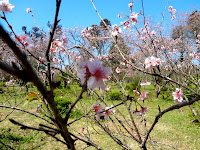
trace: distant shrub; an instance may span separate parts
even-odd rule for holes
[[[111,99],[114,100],[120,100],[121,98],[120,92],[112,92],[110,93],[109,94]]]
[[[58,109],[62,116],[63,115],[67,112],[68,108],[69,110],[69,105],[72,103],[64,98],[59,97],[55,97],[54,100]]]
[[[69,109],[69,107],[71,104],[72,103],[64,98],[59,97],[55,97],[54,100],[58,109],[58,110],[60,113],[62,117],[64,117],[66,113]],[[77,118],[83,115],[79,110],[75,109],[73,109],[73,110],[70,114],[70,118]]]

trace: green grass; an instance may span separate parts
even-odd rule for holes
[[[191,111],[190,111],[189,107],[184,107],[183,109],[171,111],[163,116],[156,125],[152,133],[150,134],[151,138],[159,142],[174,146],[177,144],[177,148],[183,150],[188,149],[197,150],[200,146],[200,128],[199,124],[192,123]],[[24,124],[31,126],[38,127],[39,123],[46,124],[46,122],[40,119],[30,115],[18,111],[14,111],[6,120],[0,123],[0,133],[1,131],[0,147],[13,149],[47,149],[51,150],[58,149],[66,149],[66,146],[58,142],[44,133],[30,130],[21,130],[19,126],[14,125],[7,120],[10,118],[14,119]],[[70,131],[77,134],[82,127],[89,130],[92,138],[95,143],[99,145],[102,149],[107,150],[111,149],[114,150],[122,149],[101,129],[92,117],[90,118],[84,118],[77,122],[70,125]],[[142,91],[148,90],[149,94],[147,100],[145,100],[145,106],[149,107],[146,114],[147,126],[147,130],[151,125],[155,117],[158,113],[158,105],[160,106],[161,110],[163,110],[175,104],[174,103],[172,96],[166,96],[171,93],[162,92],[160,96],[156,100],[154,97],[154,92],[152,84],[151,86],[148,86],[144,89],[141,88]],[[6,93],[0,95],[1,102],[7,105],[14,105],[19,104],[19,107],[22,107],[24,103],[24,97],[28,94],[23,90],[19,92],[19,87],[11,88],[5,89]],[[96,96],[89,95],[84,93],[82,98],[73,111],[74,115],[70,118],[70,122],[81,115],[80,114],[84,114],[91,111],[92,104],[95,104],[98,99]],[[60,97],[61,95],[64,97],[63,99],[69,100],[71,103],[75,101],[81,90],[81,87],[75,84],[71,85],[69,89],[56,89],[54,92],[55,97]],[[42,116],[44,115],[36,112],[36,107],[41,103],[38,101],[34,101],[22,108],[24,109]],[[105,95],[104,100],[108,106],[121,102],[121,99],[115,100],[109,100]],[[116,133],[116,129],[110,120],[102,122],[103,124],[107,124],[111,132]],[[124,106],[117,106],[126,118],[129,118],[128,112],[126,110]],[[128,141],[128,144],[135,148],[132,149],[139,149],[137,143],[136,143],[128,138],[124,138]],[[81,149],[87,146],[78,140],[76,143],[76,149]],[[0,108],[2,118],[12,110]],[[116,86],[112,84],[111,92],[116,92],[118,91]],[[29,93],[34,92],[38,93],[35,88],[29,89]],[[160,145],[164,149],[172,149],[171,147]],[[134,117],[139,125],[140,120],[138,117],[134,116]],[[96,90],[99,95],[103,95],[100,91]],[[124,118],[118,114],[117,115],[120,119]],[[132,97],[134,95],[127,91]],[[147,144],[150,149],[151,144]],[[135,109],[134,103],[132,108]],[[91,147],[87,149],[95,149]],[[105,109],[105,107],[105,106],[101,103]],[[153,145],[157,145],[154,142]],[[114,119],[112,115],[110,116]],[[163,96],[165,97],[163,100]]]

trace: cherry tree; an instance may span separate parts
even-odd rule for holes
[[[165,114],[176,109],[191,105],[200,100],[199,87],[199,65],[194,60],[200,62],[198,50],[199,43],[186,42],[182,38],[173,39],[165,35],[161,27],[163,23],[158,24],[155,31],[151,26],[151,22],[146,21],[143,5],[143,1],[141,1],[142,7],[140,12],[133,12],[134,6],[133,2],[126,5],[130,13],[124,16],[124,21],[111,27],[109,23],[101,17],[97,10],[93,0],[91,2],[97,14],[101,20],[101,25],[104,28],[101,35],[97,34],[98,27],[94,26],[86,29],[74,28],[76,29],[67,29],[57,28],[59,21],[58,16],[61,3],[61,0],[56,0],[56,9],[54,22],[49,33],[43,33],[44,37],[39,39],[25,35],[20,36],[15,33],[6,17],[15,8],[8,0],[0,1],[0,11],[3,13],[2,20],[6,22],[12,33],[11,37],[0,25],[0,30],[1,44],[3,48],[1,56],[5,56],[4,49],[10,53],[10,57],[0,58],[0,69],[9,74],[25,82],[32,82],[37,89],[39,94],[33,93],[28,94],[26,98],[33,97],[40,100],[45,109],[45,117],[39,115],[25,110],[17,106],[0,105],[0,107],[21,111],[44,120],[47,124],[40,124],[36,127],[29,126],[12,119],[9,120],[14,124],[21,126],[21,129],[27,129],[41,131],[54,138],[58,141],[66,145],[68,149],[72,150],[76,149],[76,140],[85,143],[85,148],[91,146],[97,149],[102,149],[100,144],[93,140],[88,126],[94,127],[88,124],[86,130],[83,126],[80,131],[73,131],[73,124],[77,123],[82,119],[86,118],[88,122],[94,122],[118,145],[123,149],[133,149],[129,143],[134,141],[142,149],[147,150],[147,143],[151,143],[153,139],[150,135],[158,121]],[[145,116],[149,109],[145,102],[148,98],[149,93],[145,88],[154,81],[154,87],[159,93],[163,86],[169,84],[175,104],[165,109],[158,107],[158,113],[151,122],[151,126],[147,126],[147,122]],[[82,89],[76,96],[76,100],[71,103],[69,108],[63,117],[59,111],[55,101],[54,92],[60,85],[60,81],[55,80],[60,73],[64,80],[73,81],[80,85]],[[84,103],[82,100],[83,94],[88,90],[91,95],[91,99],[95,100],[97,104],[91,104],[90,108],[86,105],[82,105],[84,112],[82,116],[73,120],[69,119],[70,115],[79,102]],[[141,78],[131,96],[127,94],[126,86],[123,82],[128,74],[132,74],[134,72],[139,72],[147,78]],[[121,101],[116,103],[112,99],[109,94],[113,88],[108,83],[112,83],[116,85],[120,94]],[[176,9],[169,5],[165,11],[168,15],[170,20],[176,19]],[[107,50],[103,56],[101,52],[95,53],[94,50],[100,50],[100,43],[106,43]],[[105,100],[106,95],[111,101],[112,105],[110,107]],[[26,11],[33,14],[33,12],[29,7]],[[14,81],[10,80],[7,85],[14,84]],[[142,20],[142,24],[138,26],[140,17]],[[189,93],[192,98],[186,96],[185,92]],[[118,17],[122,18],[124,14],[120,13]],[[15,59],[10,64],[9,62],[12,57]],[[118,74],[124,72],[121,79]],[[124,111],[118,108],[123,105]],[[114,131],[109,128],[114,125]],[[199,41],[200,36],[198,32],[197,37]],[[124,115],[125,110],[129,115]],[[55,135],[61,135],[62,139],[61,138]],[[169,145],[175,149],[177,147]],[[147,79],[153,80],[148,82]],[[184,56],[184,60],[180,59]],[[184,48],[185,53],[182,52]]]

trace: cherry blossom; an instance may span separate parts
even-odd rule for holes
[[[7,86],[8,86],[12,84],[13,86],[15,84],[15,80],[11,80],[7,82],[5,82],[6,87]]]
[[[123,69],[119,69],[118,66],[115,71],[118,73],[120,73],[122,70]]]
[[[144,62],[145,65],[145,68],[151,68],[149,69],[154,68],[161,64],[161,59],[159,58],[157,58],[153,56],[149,57],[148,56],[145,60],[145,64]]]
[[[174,14],[171,18],[171,20],[174,20],[176,17]]]
[[[55,57],[54,56],[53,60],[55,64],[59,63],[60,61],[61,60],[57,58]]]
[[[139,95],[140,94],[137,90],[133,90],[133,94],[134,93]]]
[[[103,109],[101,105],[100,106],[99,101],[97,101],[97,102],[94,106],[94,103],[92,106],[92,110],[94,110],[96,114],[96,119],[99,120],[100,120],[100,117],[105,115],[106,114],[102,113]]]
[[[91,61],[85,62],[83,62],[81,63],[82,69],[79,69],[77,75],[81,80],[81,81],[83,85],[85,81],[87,77],[88,78],[87,85],[88,88],[93,89],[97,87],[99,87],[104,90],[106,87],[106,86],[103,81],[103,79],[106,79],[111,73],[111,69],[108,67],[103,67],[101,63],[98,59],[96,59],[92,62]]]
[[[82,134],[84,132],[84,128],[82,126],[81,131]]]
[[[123,17],[119,14],[118,13],[118,18],[122,18]]]
[[[130,2],[128,5],[129,8],[131,9],[133,7],[133,3]]]
[[[137,18],[139,15],[139,13],[135,14],[135,12],[134,12],[130,15],[130,19],[133,25],[135,25],[137,23],[138,19]]]
[[[28,8],[26,10],[27,13],[31,12],[31,10],[32,9]]]
[[[173,6],[169,6],[169,10],[170,12],[173,8]]]
[[[109,115],[111,112],[111,111],[110,107],[106,107],[105,113],[103,114],[105,114],[104,117],[105,120],[108,120],[109,116]],[[111,105],[111,107],[112,107],[112,106]]]
[[[144,91],[146,92],[141,92],[141,94],[139,98],[141,100],[142,100],[146,99],[148,92],[149,91]]]
[[[141,107],[141,110],[140,111],[143,116],[146,112],[148,108],[146,107]]]
[[[172,14],[176,14],[177,13],[176,9],[172,9],[171,12]]]
[[[177,103],[181,103],[183,100],[182,96],[183,94],[182,90],[178,88],[176,88],[176,91],[172,93],[173,99],[174,97],[174,102]]]
[[[113,27],[112,34],[114,36],[115,36],[119,35],[122,31],[120,27],[119,28],[116,24],[111,27]]]
[[[119,110],[120,109],[117,109],[113,110],[113,113],[116,114]]]
[[[2,0],[4,1],[0,1],[0,11],[5,12],[10,12],[11,13],[13,8],[15,8],[15,6],[11,4],[9,4],[9,0]]]
[[[123,25],[124,29],[128,30],[129,28],[130,30],[131,24],[130,26],[130,21],[125,21],[120,23]]]
[[[41,57],[39,57],[39,59],[43,64],[45,61],[45,59]]]
[[[144,116],[148,108],[146,107],[142,107],[141,105],[141,110],[139,112],[137,109],[133,111],[133,115],[134,114],[138,116]]]
[[[196,36],[199,38],[200,38],[200,33]]]
[[[146,81],[140,84],[141,86],[150,85],[151,83]]]
[[[141,116],[141,112],[136,109],[136,110],[133,111],[133,114],[138,115],[136,116]]]
[[[110,91],[111,87],[112,86],[107,86],[105,90],[108,91]]]

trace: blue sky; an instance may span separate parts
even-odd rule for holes
[[[55,0],[10,0],[11,4],[16,5],[12,13],[7,13],[6,15],[9,22],[13,27],[13,28],[17,34],[22,33],[21,28],[23,26],[27,26],[28,31],[35,25],[33,20],[30,14],[26,13],[26,8],[30,8],[32,9],[37,22],[40,27],[45,30],[47,27],[46,25],[49,20],[52,24],[53,22],[55,10]],[[90,27],[93,23],[99,25],[100,20],[95,11],[90,0],[62,0],[61,7],[59,14],[59,19],[61,19],[60,24],[64,27],[69,27],[73,28],[76,26]],[[116,17],[120,13],[124,13],[128,14],[129,10],[128,5],[131,0],[93,0],[102,18],[106,18],[111,21],[111,24],[120,24],[120,22],[125,20]],[[153,17],[157,21],[161,21],[161,12],[162,14],[167,3],[167,0],[144,0],[145,15],[149,15]],[[198,11],[200,7],[200,0],[169,0],[168,6],[171,5],[177,10],[177,12],[183,11],[185,12],[192,9],[195,5]],[[133,12],[139,12],[141,9],[141,0],[134,0]],[[3,20],[1,19],[0,23],[8,30],[9,30]]]

